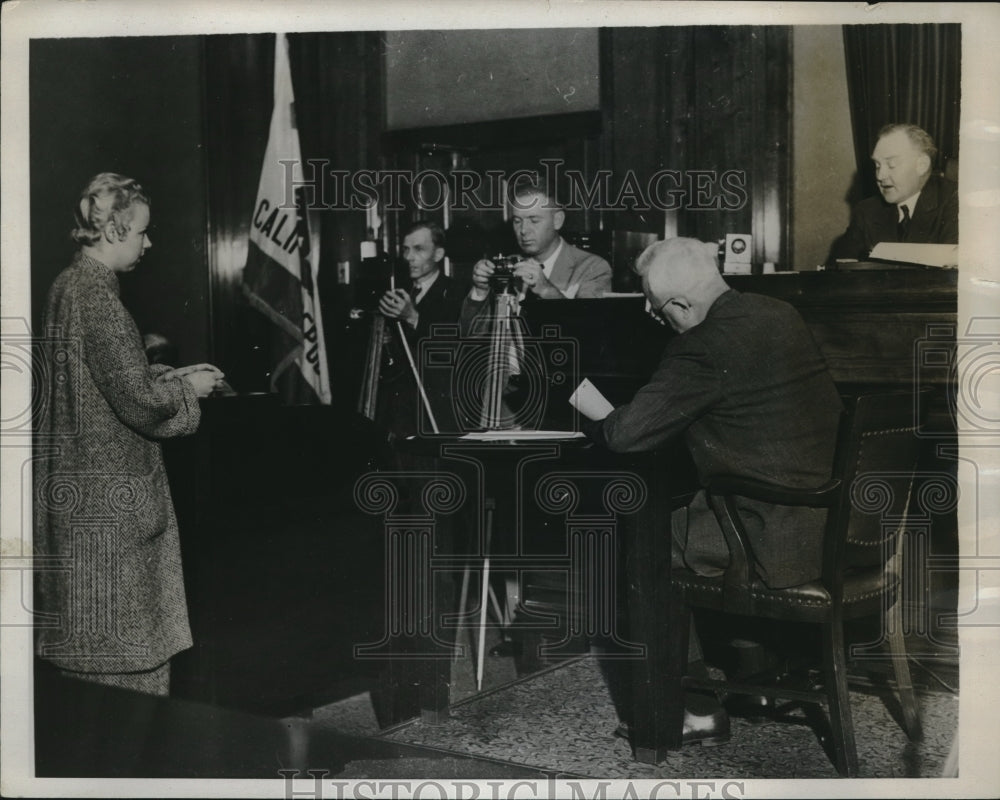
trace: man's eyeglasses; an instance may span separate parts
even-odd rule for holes
[[[646,312],[661,324],[667,324],[667,320],[663,312],[667,305],[674,303],[683,309],[687,307],[678,301],[676,297],[671,297],[658,307],[654,309],[647,297],[645,308]]]

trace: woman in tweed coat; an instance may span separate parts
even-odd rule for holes
[[[170,657],[191,645],[176,522],[158,439],[194,433],[200,420],[198,398],[210,394],[223,377],[216,368],[206,364],[177,370],[164,365],[149,366],[136,324],[119,299],[118,273],[131,271],[151,244],[148,235],[150,201],[136,181],[113,173],[101,173],[82,191],[73,238],[80,246],[70,266],[57,277],[48,294],[43,325],[53,358],[42,382],[42,412],[36,440],[35,522],[40,612],[38,654],[71,676],[156,694],[168,694]]]

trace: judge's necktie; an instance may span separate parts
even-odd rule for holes
[[[898,240],[901,242],[905,242],[907,238],[908,229],[910,221],[910,214],[908,206],[904,204],[899,207],[902,214],[897,223],[897,228]]]

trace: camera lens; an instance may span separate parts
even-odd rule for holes
[[[491,259],[494,265],[494,271],[490,279],[490,287],[497,293],[505,293],[516,294],[520,292],[522,283],[521,279],[515,276],[514,271],[516,265],[521,259],[517,256],[510,256],[498,255]]]

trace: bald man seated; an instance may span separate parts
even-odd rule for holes
[[[871,156],[880,195],[865,199],[854,207],[849,228],[834,244],[831,251],[833,259],[865,259],[877,243],[896,242],[934,244],[958,244],[958,188],[955,182],[932,172],[932,165],[938,151],[931,136],[918,126],[909,124],[890,124],[881,130]]]
[[[603,420],[584,422],[584,429],[595,441],[616,452],[651,451],[683,436],[703,486],[714,476],[729,475],[805,488],[820,486],[830,478],[842,404],[824,359],[798,311],[784,301],[730,289],[718,270],[716,244],[676,237],[647,247],[635,264],[652,314],[678,334],[669,339],[653,377],[628,403],[611,411]],[[738,505],[746,521],[759,577],[773,589],[802,584],[820,577],[824,511],[743,500]],[[720,576],[729,562],[728,548],[703,490],[671,519],[673,558],[699,574]],[[728,735],[728,721],[715,699],[688,698],[684,742],[717,740]],[[691,664],[700,663],[700,650],[692,634]]]

